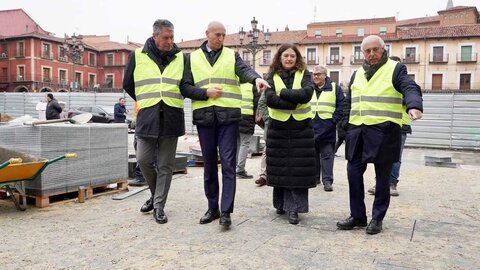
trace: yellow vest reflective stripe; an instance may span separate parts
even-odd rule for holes
[[[307,119],[312,117],[310,102],[303,104],[298,104],[294,110],[287,110],[275,109],[268,107],[270,117],[273,119],[284,122],[288,120],[292,115],[295,120],[299,121]],[[274,86],[276,90],[276,94],[279,95],[282,89],[286,88],[286,87],[280,76],[278,74],[274,74],[273,78]],[[300,71],[296,71],[292,88],[293,90],[297,90],[301,88],[301,83],[304,74],[304,70]]]
[[[351,109],[349,121],[350,124],[359,125],[363,124],[368,125],[373,125],[389,121],[393,122],[401,126],[402,124],[402,94],[395,89],[392,83],[393,73],[397,62],[389,59],[381,68],[377,70],[373,77],[368,82],[364,75],[365,72],[362,66],[357,71],[351,89]]]
[[[254,115],[253,93],[252,91],[253,85],[250,83],[244,83],[240,85],[242,96],[241,113],[244,115]]]
[[[411,125],[411,121],[410,117],[407,112],[406,109],[407,111],[406,105],[403,105],[402,108],[402,126],[405,125]]]
[[[135,93],[139,109],[153,106],[163,100],[167,105],[178,108],[183,108],[183,96],[181,95],[179,87],[181,79],[183,75],[184,66],[183,53],[181,52],[177,53],[175,59],[169,63],[162,73],[156,63],[149,57],[147,53],[142,53],[142,48],[137,48],[135,51],[135,68],[134,73],[135,89]]]
[[[191,69],[195,86],[198,88],[208,88],[216,86],[222,87],[223,93],[221,97],[214,99],[210,98],[204,101],[194,100],[192,102],[192,110],[213,106],[217,106],[231,108],[241,108],[242,100],[242,96],[238,77],[235,72],[235,52],[231,49],[224,47],[223,48],[216,62],[212,67],[206,58],[202,49],[200,48],[191,53],[190,59],[191,63]]]
[[[312,110],[313,116],[318,115],[322,119],[331,119],[336,108],[336,85],[333,81],[332,86],[332,91],[322,91],[317,99],[316,91],[313,93],[311,103]]]

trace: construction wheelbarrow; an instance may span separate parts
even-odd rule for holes
[[[0,188],[5,188],[10,195],[17,209],[23,212],[26,208],[26,201],[25,184],[23,182],[33,180],[43,172],[48,165],[64,159],[77,158],[77,153],[69,153],[49,160],[45,159],[37,161],[22,163],[22,158],[12,158],[4,163],[0,164]],[[13,194],[12,187],[18,191],[22,197],[22,205]]]

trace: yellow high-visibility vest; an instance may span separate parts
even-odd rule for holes
[[[190,59],[191,63],[191,69],[195,86],[199,88],[208,88],[218,86],[223,89],[223,93],[221,97],[214,99],[210,98],[204,101],[196,100],[192,101],[192,110],[213,106],[217,106],[229,108],[241,108],[242,100],[242,96],[240,88],[239,79],[235,72],[235,51],[224,46],[216,62],[212,67],[205,56],[203,50],[200,48],[191,53]]]
[[[401,126],[402,124],[402,101],[403,95],[395,89],[392,82],[393,74],[397,62],[389,59],[383,66],[378,69],[372,78],[369,81],[365,78],[363,66],[357,70],[351,89],[351,110],[349,119],[349,123],[355,125],[373,125],[389,121],[393,122]]]
[[[253,102],[254,96],[252,91],[253,85],[254,84],[248,83],[244,83],[240,85],[242,95],[241,114],[246,115],[254,115],[254,106]]]
[[[411,120],[409,115],[406,110],[407,110],[406,105],[403,105],[402,108],[402,126],[405,125],[411,125]]]
[[[332,81],[332,91],[322,91],[319,97],[317,98],[316,92],[313,93],[311,103],[312,110],[313,114],[313,119],[317,115],[322,119],[332,119],[334,113],[336,108],[336,84]]]
[[[135,92],[139,110],[140,109],[153,106],[163,100],[168,106],[179,108],[183,108],[183,96],[181,95],[179,86],[183,75],[184,65],[183,52],[178,52],[175,59],[168,64],[162,73],[157,65],[146,53],[142,53],[142,48],[137,48],[135,51],[135,68],[134,72]]]
[[[280,121],[284,122],[288,120],[292,115],[295,120],[300,121],[304,120],[308,118],[312,118],[310,102],[303,104],[298,104],[294,110],[286,110],[276,109],[268,107],[269,114],[270,118]],[[304,70],[298,70],[295,74],[292,89],[295,90],[301,89],[301,83],[304,74]],[[274,74],[273,78],[276,94],[279,95],[282,89],[286,88],[286,87],[280,76],[278,74]]]

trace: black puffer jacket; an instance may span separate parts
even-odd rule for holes
[[[193,111],[193,124],[201,126],[212,126],[216,123],[223,125],[241,121],[241,112],[240,108],[232,108],[213,106],[204,108],[198,109]],[[184,96],[192,99],[193,100],[205,100],[205,98],[199,98],[199,96],[206,97],[206,88],[196,88],[191,70],[191,65],[189,56],[186,61],[185,70],[182,85]],[[257,73],[248,66],[240,57],[238,53],[235,53],[235,73],[239,78],[241,83],[250,83],[255,84],[255,80],[260,77]],[[223,48],[215,52],[212,57],[207,51],[206,45],[208,41],[205,41],[201,46],[201,48],[212,67],[220,55]]]
[[[140,137],[149,137],[154,138],[163,137],[182,136],[185,132],[184,113],[183,109],[169,106],[162,101],[153,106],[139,110],[135,128],[136,135]],[[145,42],[142,52],[147,54],[157,65],[162,73],[170,62],[174,60],[180,49],[175,45],[171,51],[167,52],[162,52],[156,47],[152,37]],[[124,77],[123,86],[124,90],[136,101],[134,75],[135,65],[135,52],[130,53]],[[206,99],[206,96],[201,96],[197,95],[197,99]],[[185,94],[181,87],[180,91],[185,97]],[[195,93],[191,93],[190,96],[195,96]]]
[[[276,187],[297,188],[311,188],[316,186],[315,173],[315,160],[314,133],[312,125],[312,120],[309,118],[302,121],[298,121],[291,117],[285,123],[271,118],[268,126],[267,137],[267,165],[268,185]],[[276,95],[273,80],[271,76],[267,80],[272,87],[265,92],[268,107],[279,109],[293,109],[299,104],[309,103],[313,94],[314,88],[310,73],[306,70],[302,82],[302,89],[292,90],[294,76],[294,72],[281,74],[281,77],[287,88],[282,90],[280,96]]]

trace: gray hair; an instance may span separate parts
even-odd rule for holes
[[[365,44],[368,43],[373,42],[377,42],[379,43],[381,48],[385,48],[385,44],[384,40],[380,37],[376,35],[371,35],[364,38],[361,44],[361,50],[364,51]]]
[[[174,30],[174,26],[173,25],[169,20],[163,19],[159,19],[155,21],[153,25],[153,33],[158,33],[162,30],[160,29],[166,28],[172,30]]]
[[[319,65],[315,66],[313,70],[315,71],[313,72],[318,71],[318,73],[328,74],[327,73],[327,68],[324,66]]]

